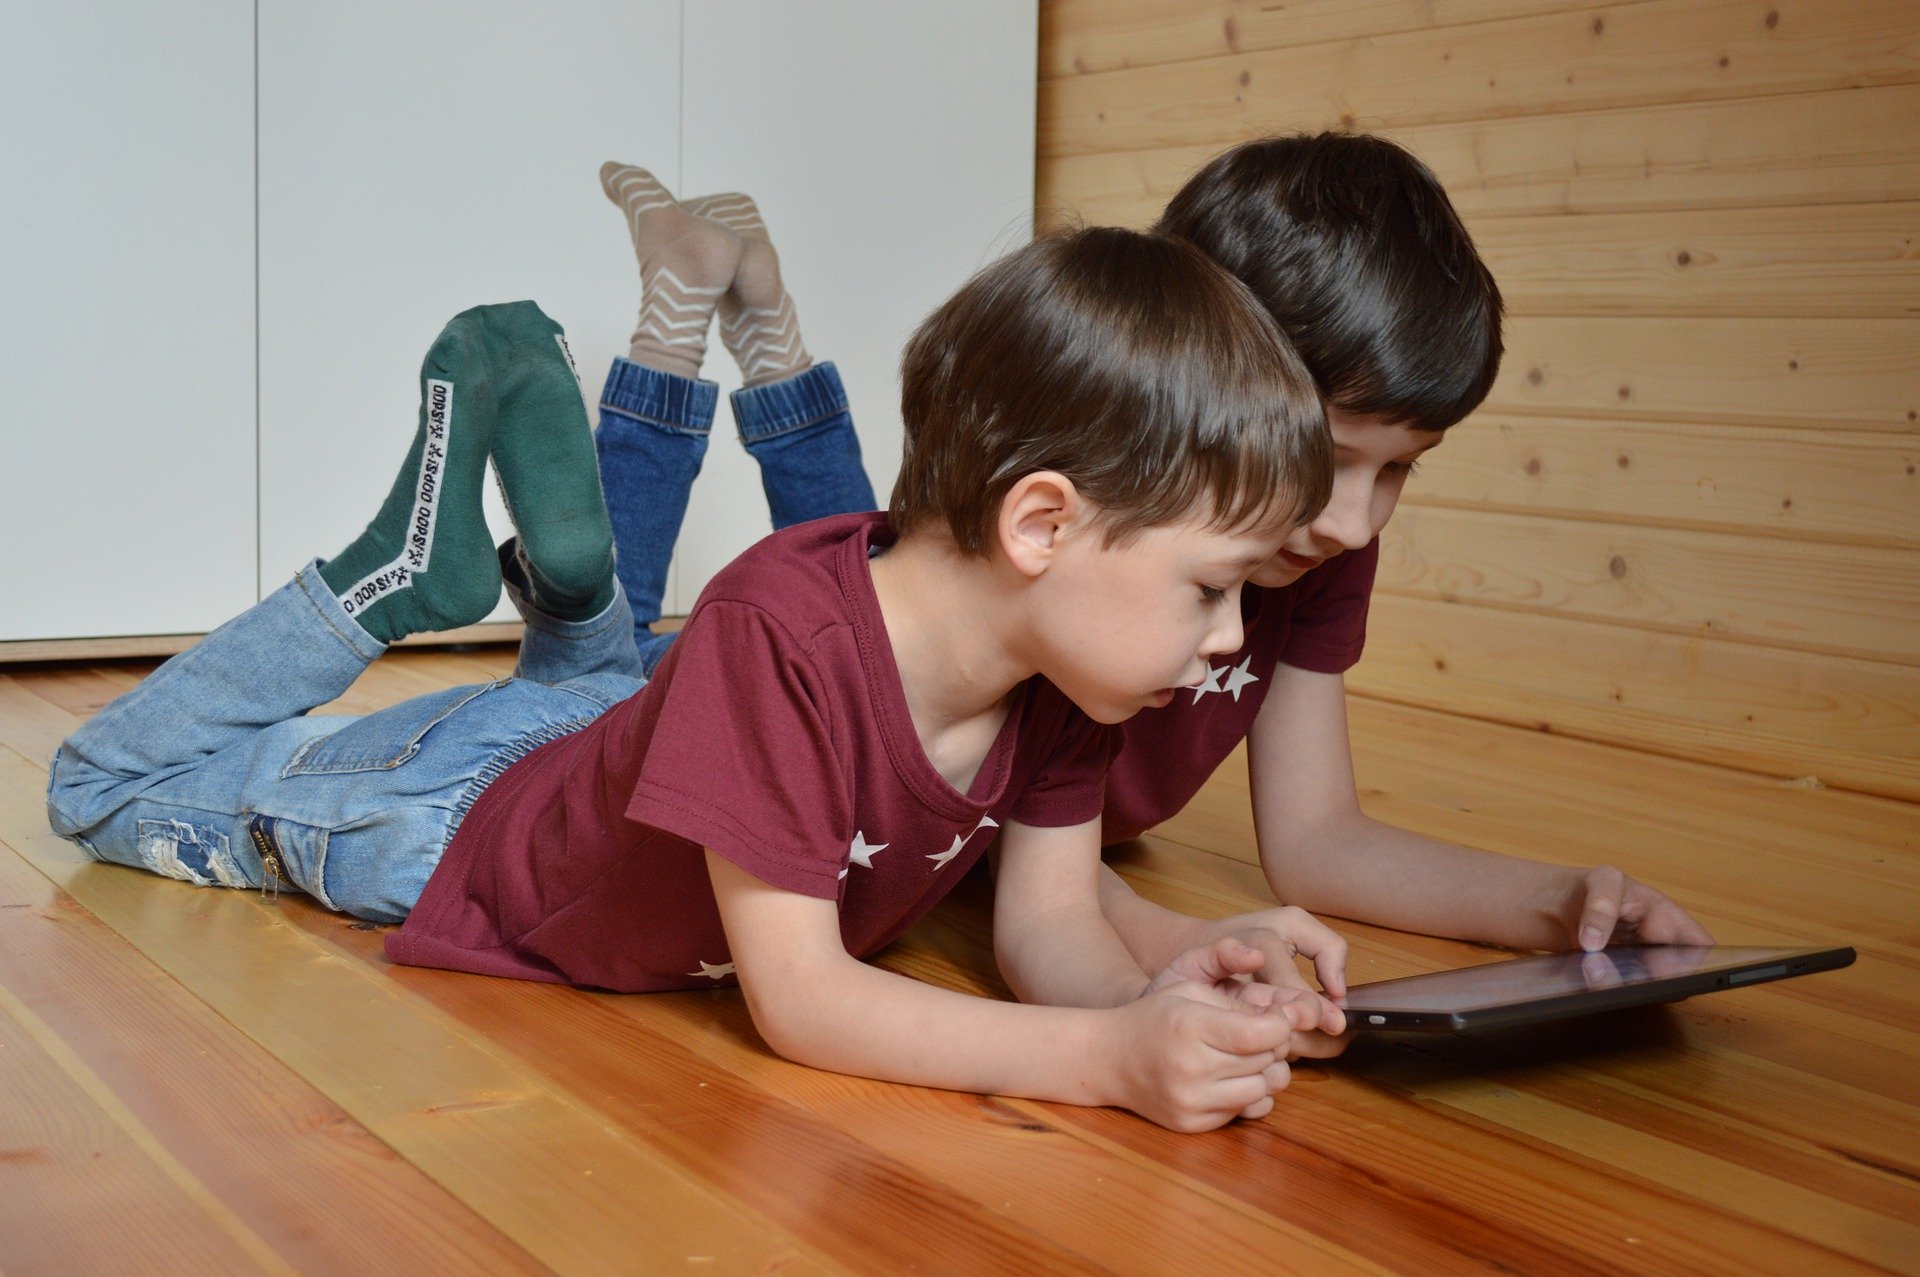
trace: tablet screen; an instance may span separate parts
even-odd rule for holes
[[[1621,995],[1637,989],[1645,992],[1649,1001],[1782,978],[1820,968],[1804,960],[1834,952],[1802,948],[1723,946],[1650,946],[1540,955],[1356,986],[1340,1001],[1358,1027],[1389,1027],[1409,1016],[1451,1017],[1544,1003],[1547,1016],[1578,1013],[1589,999],[1593,1007],[1627,1005],[1643,999]],[[1368,1013],[1380,1013],[1370,1023]]]

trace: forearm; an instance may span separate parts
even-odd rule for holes
[[[1018,911],[995,909],[995,955],[999,969],[1016,996],[1024,1003],[1063,1007],[1114,1007],[1141,997],[1150,978],[1104,915],[1091,901],[1085,908]]]
[[[1102,863],[1100,868],[1099,901],[1103,915],[1138,967],[1145,973],[1159,972],[1193,945],[1201,920],[1165,908],[1143,899],[1111,868]]]
[[[1106,1011],[1013,1004],[944,990],[846,958],[829,970],[757,995],[749,985],[748,998],[757,1028],[780,1055],[813,1067],[886,1081],[1085,1105],[1118,1102],[1103,1062],[1110,1056],[1103,1039]]]
[[[1393,928],[1524,949],[1565,948],[1568,938],[1559,917],[1570,894],[1578,889],[1580,870],[1453,844],[1385,824],[1354,811],[1301,827],[1284,827],[1284,817],[1258,820],[1261,866],[1278,899],[1309,910]]]

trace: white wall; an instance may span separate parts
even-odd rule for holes
[[[906,5],[870,0],[557,0],[537,6],[422,0],[396,5],[364,0],[181,0],[167,5],[0,0],[1,240],[9,308],[0,322],[0,441],[8,461],[0,485],[0,640],[194,632],[208,629],[354,536],[379,504],[414,429],[417,365],[444,321],[468,305],[533,297],[567,328],[590,400],[633,327],[640,289],[623,219],[598,190],[597,167],[608,158],[646,164],[682,196],[742,188],[758,198],[774,234],[812,352],[839,363],[850,387],[871,477],[883,502],[899,461],[896,360],[910,328],[981,263],[1026,238],[1032,199],[1036,27],[1035,0],[968,0]],[[667,607],[687,609],[706,578],[769,528],[756,470],[739,448],[725,406],[697,486]],[[731,390],[738,378],[716,335],[706,372]]]

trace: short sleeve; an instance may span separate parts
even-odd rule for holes
[[[834,898],[852,828],[852,794],[829,703],[808,651],[762,610],[750,604],[719,600],[697,609],[656,675],[659,714],[625,815],[710,849],[770,885],[817,897]]]
[[[1302,582],[1309,587],[1292,611],[1291,628],[1279,658],[1284,664],[1317,673],[1342,673],[1358,662],[1364,649],[1367,615],[1378,562],[1378,538],[1362,549],[1340,555],[1312,575],[1327,574],[1323,580]]]
[[[1048,683],[1041,682],[1035,698],[1042,713],[1052,717],[1055,729],[1049,734],[1043,757],[1010,810],[1011,819],[1033,827],[1068,827],[1099,818],[1104,808],[1106,773],[1121,744],[1119,729],[1095,723]]]

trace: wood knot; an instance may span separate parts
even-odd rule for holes
[[[1594,35],[1598,36],[1604,33],[1604,17],[1597,16],[1592,21],[1591,28]]]
[[[1526,375],[1527,384],[1538,387],[1544,383],[1545,375],[1544,370],[1538,367],[1534,367],[1529,369]]]
[[[1238,77],[1238,83],[1243,87],[1249,86],[1251,82],[1251,73],[1247,70],[1243,70]]]
[[[1632,392],[1630,385],[1622,384],[1617,388],[1617,396],[1621,401],[1630,400]]]
[[[1609,573],[1615,579],[1622,579],[1627,573],[1627,564],[1622,556],[1614,555],[1609,562]]]
[[[1684,268],[1690,265],[1692,259],[1689,251],[1682,249],[1676,255],[1675,260],[1677,265]]]
[[[1629,455],[1623,453],[1618,455],[1616,459],[1616,466],[1620,469],[1628,469],[1631,463]]]
[[[1540,474],[1542,469],[1542,464],[1538,458],[1529,458],[1525,463],[1523,468],[1526,474],[1530,476],[1536,476]]]
[[[1778,10],[1772,10],[1766,15],[1765,22],[1765,26],[1769,31],[1777,28],[1780,18],[1780,14]]]

